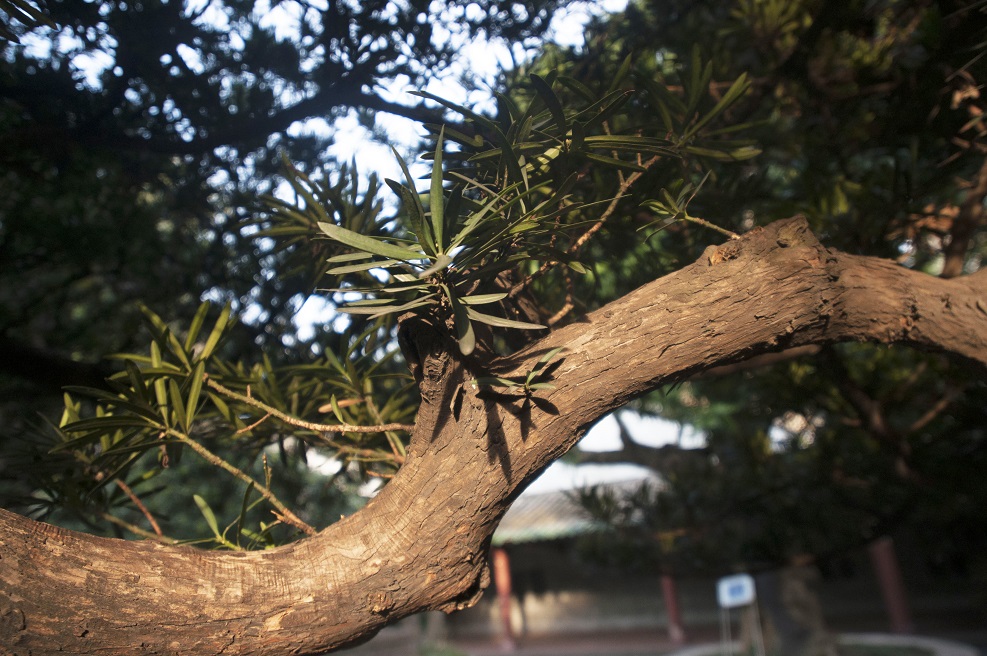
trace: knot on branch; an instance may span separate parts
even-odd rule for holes
[[[383,616],[387,615],[392,611],[396,604],[392,596],[386,592],[376,592],[368,596],[368,602],[372,613]]]
[[[723,244],[709,246],[704,251],[702,259],[710,266],[736,259],[745,254],[752,257],[761,256],[772,250],[802,247],[821,250],[821,245],[809,227],[807,219],[801,214],[790,218],[774,222],[768,226],[755,228],[745,234],[738,240],[731,240]]]
[[[472,607],[478,602],[486,588],[490,585],[491,581],[490,568],[483,562],[472,583],[464,592],[451,600],[435,608],[446,613],[450,613]]]

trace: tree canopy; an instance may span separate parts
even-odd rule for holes
[[[955,425],[957,447],[982,451],[981,407],[987,337],[982,269],[984,156],[976,82],[983,68],[982,2],[912,8],[892,2],[837,11],[812,4],[742,3],[731,12],[703,8],[639,5],[594,27],[584,51],[551,51],[513,72],[491,115],[420,89],[403,110],[369,97],[375,75],[403,75],[418,83],[450,54],[414,29],[423,8],[359,5],[302,11],[294,60],[269,59],[267,48],[288,48],[246,7],[222,4],[238,37],[222,38],[195,10],[165,3],[84,4],[85,15],[50,13],[82,42],[146,53],[134,21],[177,17],[171,45],[88,88],[64,53],[8,55],[3,119],[24,146],[5,156],[11,189],[3,216],[4,246],[19,257],[9,301],[39,313],[5,331],[8,347],[42,362],[78,331],[83,355],[114,351],[112,367],[70,380],[61,415],[44,428],[51,448],[30,467],[43,475],[30,497],[36,511],[60,507],[149,540],[106,540],[0,512],[0,588],[9,601],[0,630],[4,643],[38,651],[131,653],[135,647],[196,653],[317,653],[366,638],[391,621],[427,609],[453,610],[473,604],[486,585],[489,538],[512,499],[603,416],[627,404],[699,423],[708,432],[723,483],[776,472],[837,493],[841,484],[925,477],[956,454],[930,443]],[[416,116],[430,135],[423,182],[401,161],[403,180],[364,180],[350,167],[328,164],[268,135],[286,131],[309,99]],[[206,464],[227,504],[188,490],[216,551],[191,550],[161,524],[154,498],[189,460]],[[308,455],[338,460],[346,473],[389,480],[368,506],[333,523],[310,502],[326,484],[304,465]],[[341,314],[312,344],[285,338],[292,298],[317,286]],[[548,8],[492,3],[481,16],[504,35],[539,34]],[[64,80],[68,101],[103,109],[90,114],[39,101],[38,75]],[[106,266],[105,245],[120,264],[99,275],[135,284],[132,293],[97,285],[91,269]],[[39,241],[51,216],[66,221],[63,250]],[[62,153],[41,138],[54,124],[81,144]],[[286,189],[276,191],[263,177],[280,145]],[[22,343],[52,316],[61,321],[51,343]],[[774,361],[766,376],[717,386],[733,368],[748,373]],[[750,552],[774,557],[793,546],[790,534]],[[266,313],[261,323],[236,322],[246,298]],[[227,114],[190,111],[208,91]],[[788,432],[781,455],[766,448],[772,427]],[[190,277],[161,283],[158,259]],[[849,341],[897,345],[893,352],[838,346]],[[366,11],[341,32],[333,13]],[[879,117],[900,104],[911,112],[898,124]],[[721,35],[705,53],[689,32]],[[724,504],[716,487],[696,509]],[[238,74],[253,91],[228,96]],[[235,201],[248,193],[259,198],[249,213]]]
[[[365,214],[372,223],[381,212],[373,187],[331,156],[336,118],[355,117],[373,134],[377,113],[438,121],[442,114],[405,95],[393,102],[394,88],[423,86],[457,61],[456,51],[463,39],[503,40],[523,49],[543,34],[557,3],[482,2],[468,13],[461,3],[154,2],[49,2],[32,15],[29,3],[4,3],[7,31],[20,42],[5,41],[0,86],[0,137],[3,141],[0,214],[0,387],[3,391],[5,505],[23,502],[40,483],[35,473],[53,464],[35,455],[38,411],[57,420],[64,385],[100,386],[116,369],[104,356],[148,347],[142,306],[188,328],[204,298],[251,318],[230,328],[221,347],[227,357],[259,363],[256,349],[262,346],[271,365],[299,364],[311,345],[298,340],[293,316],[324,272],[324,243],[288,244],[282,250],[258,234],[261,196],[273,190],[286,157],[332,187],[338,211]]]
[[[905,266],[948,277],[978,269],[983,256],[983,201],[987,186],[982,97],[984,32],[981,5],[927,5],[891,2],[818,7],[810,3],[740,3],[732,7],[639,3],[591,27],[585,51],[550,50],[531,66],[562,67],[587,83],[604,81],[629,52],[644,60],[687,62],[698,34],[719,35],[707,48],[720,75],[750,75],[752,91],[735,111],[763,152],[749,166],[710,163],[710,175],[690,206],[700,216],[720,216],[720,224],[739,231],[768,217],[801,212],[829,244],[852,252],[894,258]],[[707,444],[700,450],[643,447],[625,431],[620,452],[577,454],[581,462],[637,462],[660,472],[668,484],[666,496],[647,489],[629,506],[611,498],[586,498],[594,513],[619,523],[639,557],[648,552],[679,572],[699,567],[768,566],[804,551],[826,558],[895,528],[918,527],[932,559],[955,559],[959,550],[972,569],[984,540],[973,499],[982,497],[982,386],[977,376],[945,359],[907,351],[845,345],[792,351],[767,361],[718,370],[635,402],[637,412],[655,412],[705,431]],[[640,258],[627,273],[653,276],[661,258]],[[681,239],[665,239],[659,251],[665,262],[682,252]]]

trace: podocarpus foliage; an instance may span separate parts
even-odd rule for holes
[[[234,481],[240,508],[226,513],[201,494],[191,499],[218,547],[261,551],[233,553],[140,541],[109,540],[55,527],[0,510],[0,589],[6,600],[0,643],[34,653],[323,653],[367,638],[389,623],[423,610],[455,611],[473,605],[489,582],[489,544],[497,524],[517,494],[602,418],[633,399],[675,382],[838,342],[869,341],[946,352],[978,373],[987,369],[982,271],[946,280],[884,260],[824,247],[803,216],[788,218],[724,238],[697,203],[717,179],[708,162],[754,155],[749,143],[736,143],[735,115],[743,90],[744,80],[712,84],[713,71],[695,56],[685,65],[633,59],[597,88],[551,73],[527,78],[523,92],[503,99],[496,119],[448,104],[447,123],[434,126],[433,169],[422,189],[410,178],[390,184],[402,206],[396,215],[367,197],[355,180],[289,173],[297,197],[270,200],[268,214],[256,217],[265,247],[317,276],[332,268],[331,298],[356,310],[313,350],[314,363],[291,367],[223,358],[223,337],[234,323],[228,313],[201,308],[187,330],[149,313],[150,349],[124,356],[109,390],[74,389],[64,421],[52,430],[69,466],[59,468],[49,493],[128,530],[166,542],[143,481],[194,456],[215,469],[214,481]],[[350,469],[392,478],[366,507],[329,525],[285,501],[276,484],[292,478],[276,462],[315,449],[347,461]],[[613,273],[657,240],[713,241],[687,265],[628,292],[614,285]],[[632,226],[642,230],[602,251],[595,244]],[[579,286],[595,286],[600,307],[587,308]],[[126,519],[114,514],[122,500],[137,509]],[[656,77],[668,83],[665,93],[646,80]]]
[[[595,92],[570,77],[530,75],[526,100],[498,96],[502,109],[494,119],[426,93],[420,94],[450,111],[448,124],[428,126],[435,139],[427,185],[423,190],[399,156],[405,180],[386,180],[391,196],[372,178],[364,184],[352,169],[344,169],[333,182],[285,163],[291,194],[264,199],[268,210],[256,218],[260,239],[270,240],[295,266],[327,287],[322,293],[349,319],[340,334],[328,337],[309,363],[277,368],[264,358],[254,364],[225,361],[221,344],[235,322],[227,306],[208,327],[209,304],[202,305],[188,328],[169,326],[166,320],[147,310],[150,352],[115,356],[122,366],[108,390],[70,389],[55,451],[83,464],[76,470],[60,472],[50,487],[51,503],[64,503],[142,535],[168,539],[163,532],[136,526],[155,516],[151,505],[139,500],[187,450],[232,478],[243,496],[238,513],[217,518],[203,490],[194,497],[216,546],[239,548],[266,546],[315,530],[303,511],[295,512],[275,492],[277,476],[292,476],[270,465],[269,446],[280,445],[281,454],[312,451],[353,464],[367,475],[389,478],[401,466],[416,405],[417,354],[402,338],[402,330],[417,322],[430,325],[454,347],[473,375],[473,384],[538,405],[560,353],[556,348],[523,377],[507,378],[489,366],[496,357],[517,350],[533,336],[580,316],[579,300],[570,293],[573,276],[599,277],[593,262],[583,261],[584,246],[626,207],[630,191],[642,187],[660,190],[659,199],[633,210],[654,217],[641,225],[640,241],[676,221],[706,222],[689,214],[687,204],[702,180],[704,160],[743,161],[758,152],[723,121],[750,85],[742,75],[718,99],[707,96],[713,70],[696,52],[679,94],[654,82],[641,92],[631,88],[634,62],[629,58],[608,88]],[[652,107],[653,123],[629,122],[627,108]],[[601,176],[615,182],[610,192],[601,193]],[[388,203],[400,207],[395,215],[383,210]]]

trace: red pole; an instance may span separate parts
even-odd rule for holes
[[[493,571],[495,587],[499,604],[501,624],[503,631],[502,646],[507,650],[512,651],[516,648],[516,644],[511,619],[511,579],[509,558],[506,550],[501,547],[495,547],[492,551]]]
[[[672,643],[678,645],[684,644],[686,640],[678,600],[676,583],[673,577],[667,574],[661,574],[661,584],[663,597],[668,617],[668,627],[669,637]]]
[[[890,628],[893,633],[909,634],[914,630],[903,579],[894,548],[893,540],[889,537],[882,537],[869,545],[868,549],[871,561],[878,579],[879,585],[890,620]]]

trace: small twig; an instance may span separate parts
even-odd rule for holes
[[[951,405],[962,393],[962,389],[951,389],[938,401],[931,407],[906,430],[908,434],[915,433],[923,428],[932,421]]]
[[[252,477],[212,452],[186,434],[168,427],[165,432],[187,445],[209,463],[223,469],[235,477],[249,485],[253,485],[260,495],[275,507],[286,523],[290,524],[308,535],[314,535],[316,530],[295,515],[268,487],[257,482]]]
[[[660,159],[659,156],[654,156],[641,165],[644,170],[635,172],[623,181],[618,190],[617,194],[612,200],[598,221],[585,232],[569,249],[569,253],[573,253],[579,250],[595,233],[599,231],[610,217],[615,211],[619,202],[626,194],[632,185],[652,166]]]
[[[644,171],[637,171],[621,182],[618,191],[596,223],[580,236],[574,244],[568,249],[568,253],[576,253],[594,234],[600,230],[616,210],[619,202],[626,194],[632,185],[655,163],[659,160],[659,156],[654,156],[642,164]],[[554,261],[547,261],[535,272],[527,276],[511,289],[509,297],[514,298],[537,277],[543,274],[558,263]]]
[[[153,516],[144,504],[140,500],[128,485],[122,480],[117,477],[114,482],[131,500],[134,505],[141,511],[148,521],[157,536],[163,536],[161,529]]]
[[[575,306],[571,301],[567,301],[560,310],[551,316],[546,322],[547,327],[552,327],[564,318]]]
[[[566,299],[563,307],[546,321],[546,325],[551,328],[565,317],[575,306],[573,299],[574,297],[574,287],[571,276],[567,269],[565,273],[566,289]]]
[[[706,220],[683,213],[683,219],[713,230],[718,232],[727,236],[732,240],[738,240],[741,238],[738,234],[716,225]]]
[[[370,476],[385,479],[392,479],[394,476],[394,474],[386,474],[369,470],[365,472]]]
[[[406,455],[403,447],[400,443],[396,436],[386,433],[385,436],[395,458],[395,462],[399,465],[404,464]],[[372,398],[367,398],[367,408],[374,420],[381,421],[381,416],[379,410],[374,402]]]
[[[554,327],[559,322],[576,307],[574,299],[576,295],[575,291],[575,287],[572,283],[572,276],[567,268],[564,270],[565,282],[565,302],[560,310],[551,316],[545,324],[550,328]]]
[[[384,462],[394,464],[401,464],[400,462],[396,463],[392,453],[379,449],[376,450],[344,445],[329,439],[323,438],[326,445],[346,455],[347,459],[352,461],[367,462]]]
[[[247,395],[240,394],[205,376],[206,384],[211,388],[224,395],[265,411],[269,414],[290,425],[318,432],[335,432],[374,433],[392,431],[405,431],[410,432],[414,430],[414,425],[397,423],[367,426],[359,426],[343,424],[322,424],[310,422],[293,417],[261,402]]]
[[[134,534],[163,544],[172,545],[179,544],[178,540],[148,531],[123,520],[107,512],[103,511],[98,514],[103,519],[117,525]]]
[[[239,435],[251,431],[270,417],[272,413],[267,413],[262,417],[258,420],[250,425],[236,431],[233,435]]]

